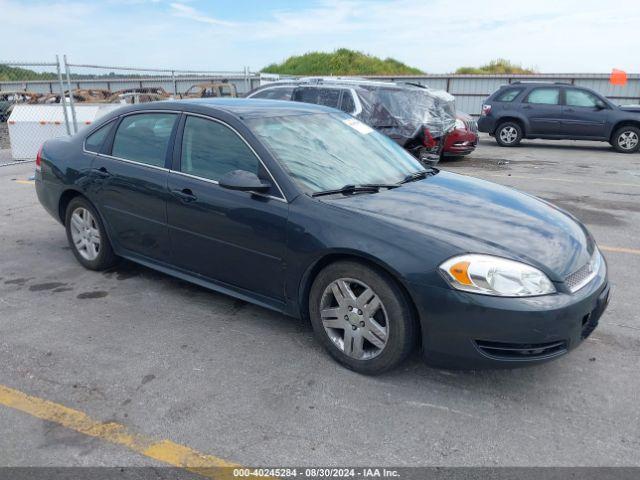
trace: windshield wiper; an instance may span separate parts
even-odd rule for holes
[[[361,192],[365,192],[376,193],[382,188],[392,189],[393,188],[397,188],[400,184],[382,184],[384,183],[376,184],[349,184],[337,189],[325,190],[312,193],[313,197],[336,194],[351,194]]]
[[[429,176],[435,175],[435,174],[439,173],[439,170],[435,168],[432,168],[428,170],[423,170],[412,173],[406,176],[399,184],[403,184],[423,179]]]

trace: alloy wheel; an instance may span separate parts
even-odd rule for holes
[[[510,126],[506,126],[500,130],[500,138],[505,144],[509,144],[514,142],[518,138],[518,133],[515,127]]]
[[[360,360],[367,360],[378,356],[384,349],[387,343],[389,331],[389,325],[386,310],[379,296],[366,284],[358,280],[346,278],[341,278],[329,284],[322,295],[320,309],[322,323],[326,333],[334,344],[344,353],[350,357]]]
[[[638,145],[639,139],[638,134],[634,131],[628,130],[622,132],[618,137],[617,142],[620,148],[627,150],[632,150]]]
[[[101,242],[101,237],[97,222],[89,210],[85,208],[79,207],[73,211],[70,220],[70,230],[74,246],[80,255],[85,259],[91,261],[95,260],[98,256],[100,252]]]

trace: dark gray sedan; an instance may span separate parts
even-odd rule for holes
[[[101,270],[124,258],[212,289],[294,316],[309,318],[322,345],[341,363],[362,373],[378,373],[398,365],[419,344],[429,362],[446,366],[472,368],[528,365],[558,357],[581,343],[594,330],[609,298],[606,264],[588,230],[572,216],[545,202],[514,190],[465,176],[428,169],[390,139],[348,115],[330,108],[294,102],[220,99],[159,102],[126,107],[102,117],[97,124],[73,137],[46,142],[37,159],[36,190],[42,205],[65,227],[75,258],[88,269]]]

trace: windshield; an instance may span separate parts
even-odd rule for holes
[[[424,169],[418,161],[389,138],[375,131],[361,122],[346,114],[314,114],[248,119],[246,122],[252,130],[268,147],[297,183],[310,192],[316,192],[341,188],[346,185],[378,184],[399,183],[410,174]]]

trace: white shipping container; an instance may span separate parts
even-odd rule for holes
[[[46,140],[63,136],[67,136],[63,107],[61,104],[36,105],[30,104],[17,104],[13,108],[8,121],[9,136],[13,160],[24,160],[35,159],[39,149]],[[90,125],[101,116],[121,106],[117,104],[81,104],[75,106],[77,124],[79,129],[86,125]],[[70,107],[67,106],[67,112],[70,123],[72,119]]]

